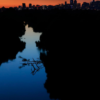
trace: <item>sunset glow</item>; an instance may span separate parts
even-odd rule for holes
[[[28,7],[30,2],[32,5],[48,5],[46,6],[51,5],[57,5],[63,3],[64,5],[65,1],[67,1],[68,5],[70,2],[70,0],[0,0],[0,8],[4,6],[5,7],[7,8],[12,7],[16,7],[14,6],[18,7],[19,5],[22,6],[22,3],[26,3],[27,8]],[[78,0],[77,1],[77,3],[81,3],[82,5],[83,2],[87,2],[89,3],[94,0]],[[100,0],[95,0],[96,1],[100,1]]]

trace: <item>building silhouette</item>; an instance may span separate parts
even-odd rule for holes
[[[95,2],[95,0],[92,1]]]
[[[97,10],[100,10],[100,1],[96,1],[94,4],[94,8]]]
[[[73,0],[70,0],[70,5],[73,5]]]
[[[22,8],[26,9],[24,8],[26,8],[26,4],[24,3],[22,3]]]
[[[74,0],[74,5],[77,5],[77,0]]]
[[[93,8],[95,5],[95,0],[93,0],[93,3],[92,1],[93,4]]]
[[[32,8],[32,4],[29,4],[29,8]]]
[[[67,2],[65,0],[65,5],[67,5]]]
[[[89,9],[89,3],[85,2],[83,2],[82,7],[82,9],[86,10]]]
[[[89,6],[90,10],[97,10],[98,8],[99,1],[98,3],[98,1],[94,2],[96,1],[94,0],[91,2],[90,3],[90,8]]]
[[[78,1],[74,0],[73,7],[73,9],[76,9],[77,7],[77,2]]]
[[[79,3],[77,3],[77,9],[81,9],[81,4]]]
[[[44,4],[42,7],[43,10],[46,10],[47,8],[46,4],[45,6]]]
[[[22,8],[22,6],[18,6],[18,8]]]
[[[36,6],[31,4],[32,3],[30,3],[28,8],[27,9],[37,9],[37,10],[40,9],[44,9],[45,11],[45,9],[49,10],[57,8],[55,9],[75,9],[73,10],[78,9],[83,9],[90,10],[88,9],[93,10],[100,10],[100,1],[97,1],[93,0],[89,3],[85,2],[84,1],[82,5],[79,3],[77,3],[77,0],[70,0],[70,5],[69,3],[68,5],[66,0],[64,4],[63,3],[58,5],[53,6],[51,5],[48,6],[44,5],[43,6],[37,5]],[[26,4],[24,3],[22,3],[22,7],[18,7],[19,10],[20,9],[26,9],[26,8]],[[17,8],[15,8],[13,9],[17,9]]]

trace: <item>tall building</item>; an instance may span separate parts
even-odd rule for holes
[[[65,0],[65,5],[67,5],[67,2]]]
[[[32,4],[29,4],[29,8],[32,8]]]
[[[77,3],[77,8],[80,9],[81,9],[81,4],[79,3]]]
[[[74,0],[73,8],[76,9],[77,7],[77,2],[78,1]]]
[[[24,3],[22,3],[22,7],[25,8],[26,8],[26,4]]]
[[[74,0],[74,4],[76,5],[77,4],[77,0]]]
[[[70,0],[70,4],[73,5],[73,0]]]
[[[93,0],[93,7],[95,4],[95,0]]]
[[[95,0],[92,1],[95,2]]]

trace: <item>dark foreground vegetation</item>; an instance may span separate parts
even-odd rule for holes
[[[9,9],[4,12],[0,13],[0,65],[4,62],[6,62],[10,59],[11,60],[15,59],[16,55],[19,51],[22,51],[25,47],[25,43],[21,41],[20,41],[19,37],[23,35],[24,35],[25,31],[25,26],[22,20],[21,19],[17,19],[16,13],[12,10],[14,9]]]
[[[31,11],[33,10],[16,11],[10,14],[9,16],[15,15],[15,13],[17,14],[13,18],[24,21],[29,24],[29,26],[33,27],[34,31],[38,32],[42,32],[42,34],[40,37],[40,41],[37,41],[36,44],[37,45],[39,49],[44,49],[48,51],[47,55],[46,55],[42,53],[40,54],[40,58],[42,61],[45,67],[47,75],[47,79],[45,84],[44,85],[47,90],[48,93],[50,93],[50,98],[61,99],[61,100],[84,99],[96,97],[92,93],[94,88],[92,87],[92,83],[95,78],[94,75],[93,71],[95,66],[94,60],[93,60],[99,48],[99,31],[100,15],[100,11],[74,10],[76,11],[68,10],[60,10],[54,9],[56,10],[46,11],[39,11],[41,10],[35,11],[37,10]],[[23,25],[22,24],[18,24],[14,30],[17,30],[13,32],[15,32],[19,29],[19,25]],[[14,19],[15,23],[19,23],[21,22],[16,22]],[[18,35],[14,37],[14,38],[19,36]],[[14,35],[17,33],[13,33]],[[9,24],[6,25],[9,26]],[[22,32],[21,29],[20,32]]]

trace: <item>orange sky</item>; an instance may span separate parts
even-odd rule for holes
[[[32,5],[38,5],[36,4],[41,5],[55,5],[63,3],[63,5],[65,1],[67,1],[67,3],[70,3],[70,0],[4,0],[0,0],[0,8],[4,6],[4,7],[9,8],[7,7],[12,7],[17,6],[18,8],[18,6],[23,4],[21,3],[26,3],[27,8],[28,7],[30,2]],[[82,4],[84,2],[88,2],[88,3],[92,1],[93,0],[77,0],[77,2]],[[96,1],[100,1],[100,0],[96,0]]]

